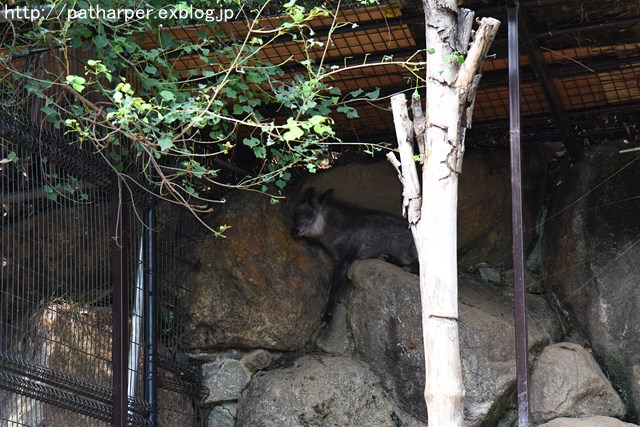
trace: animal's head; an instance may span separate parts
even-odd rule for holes
[[[291,232],[294,236],[299,237],[317,238],[323,234],[326,219],[326,206],[334,190],[330,189],[319,195],[316,194],[315,189],[312,187],[307,189],[296,211]]]

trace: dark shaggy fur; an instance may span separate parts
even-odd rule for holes
[[[346,280],[346,276],[351,263],[355,260],[381,257],[403,267],[409,267],[413,272],[418,272],[418,258],[412,234],[406,221],[402,218],[381,212],[359,209],[334,201],[331,197],[333,190],[328,190],[320,195],[316,195],[314,188],[309,188],[297,209],[291,233],[295,236],[306,238],[317,242],[323,246],[335,261],[332,283],[324,320],[330,319],[337,295]]]

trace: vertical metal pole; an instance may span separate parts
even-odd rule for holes
[[[156,426],[158,413],[157,402],[157,366],[156,362],[157,358],[157,310],[156,267],[154,263],[156,226],[155,213],[155,209],[153,205],[145,211],[144,218],[144,263],[145,269],[144,280],[144,284],[146,292],[145,327],[145,400],[149,404],[151,409],[148,418],[152,426]]]
[[[515,1],[515,6],[508,8],[509,95],[510,105],[510,125],[512,208],[513,247],[514,289],[515,332],[516,354],[518,427],[529,427],[528,366],[528,340],[526,306],[526,292],[524,280],[524,257],[523,228],[520,137],[521,133],[519,57],[518,16],[519,2]]]
[[[127,230],[126,221],[126,214],[122,182],[120,178],[114,178],[112,193],[112,224],[111,229],[113,233],[111,237],[111,280],[113,292],[112,317],[113,317],[112,336],[113,407],[112,414],[113,427],[123,427],[127,425],[128,404],[127,406],[128,372],[127,366],[129,337],[128,326],[128,301],[126,265],[125,234]]]
[[[137,386],[142,338],[144,293],[144,274],[143,243],[144,239],[141,234],[140,239],[138,257],[137,259],[138,263],[135,274],[134,301],[133,311],[131,317],[131,335],[128,368],[129,373],[128,390],[129,399],[135,399]],[[133,415],[133,411],[129,411],[129,415]]]

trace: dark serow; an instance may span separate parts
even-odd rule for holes
[[[334,190],[330,189],[317,196],[314,188],[309,188],[297,209],[291,231],[294,236],[306,238],[321,244],[334,260],[334,270],[328,302],[323,320],[329,322],[336,298],[346,280],[348,269],[354,260],[380,257],[402,267],[407,267],[414,272],[418,272],[418,257],[412,234],[405,219],[386,213],[355,208],[333,200],[331,196]]]

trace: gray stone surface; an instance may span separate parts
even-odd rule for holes
[[[262,349],[258,349],[250,352],[242,356],[241,361],[244,366],[252,373],[260,370],[265,369],[275,360],[280,356]]]
[[[498,284],[502,283],[502,278],[500,272],[497,268],[491,267],[485,264],[478,267],[478,272],[480,276],[486,283],[491,284]]]
[[[530,406],[532,419],[536,424],[556,418],[565,417],[580,418],[594,416],[623,417],[626,411],[626,407],[598,366],[591,353],[581,346],[573,343],[558,343],[545,348],[538,360],[531,374],[530,383]]]
[[[202,365],[202,380],[204,385],[208,387],[209,393],[205,400],[205,405],[239,399],[241,393],[250,382],[252,375],[240,360],[228,359],[223,359],[222,361],[216,362],[212,362]]]
[[[348,274],[355,289],[348,317],[358,356],[368,362],[403,408],[425,422],[427,416],[423,398],[424,382],[424,362],[420,310],[419,277],[380,260],[356,261]],[[497,421],[486,418],[511,397],[515,379],[515,358],[512,301],[490,286],[460,278],[459,283],[461,351],[466,392],[465,403],[465,425],[478,425],[483,422],[490,426]],[[531,351],[539,350],[559,335],[560,331],[556,316],[541,297],[529,295],[529,343]]]
[[[640,418],[640,311],[638,307],[640,300],[640,287],[637,282],[640,275],[640,247],[637,243],[640,235],[640,200],[637,196],[640,179],[640,167],[632,162],[633,156],[619,154],[615,144],[592,146],[579,162],[559,176],[550,199],[549,219],[545,225],[545,271],[547,288],[557,292],[560,301],[575,317],[575,326],[584,334],[615,385],[625,392],[632,414]]]
[[[638,426],[635,424],[627,423],[614,418],[599,416],[594,417],[578,418],[558,418],[543,424],[540,424],[539,427],[627,427]]]
[[[347,310],[349,302],[351,298],[351,286],[345,286],[342,293],[341,297],[337,302],[334,309],[331,322],[324,328],[321,334],[316,341],[316,345],[321,349],[327,353],[348,355],[353,353],[353,340],[347,322]]]
[[[397,427],[399,418],[395,413],[392,401],[388,398],[375,374],[363,364],[347,357],[339,356],[314,355],[303,357],[295,362],[294,366],[270,371],[256,375],[238,403],[237,427],[303,427],[311,426],[334,427]]]
[[[207,427],[235,427],[236,423],[237,403],[234,402],[230,403],[226,403],[213,407],[207,419]]]
[[[201,365],[202,377],[202,383],[208,388],[209,393],[204,402],[206,407],[223,402],[235,401],[239,398],[241,393],[249,383],[253,374],[270,366],[280,360],[282,353],[268,351],[261,349],[246,351],[231,349],[232,350],[206,353],[195,353],[190,355],[190,360],[194,363]]]

